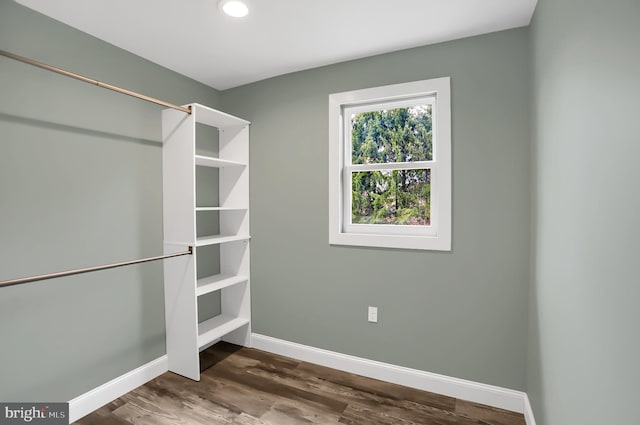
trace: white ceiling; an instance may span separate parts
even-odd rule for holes
[[[221,15],[215,0],[16,0],[22,4],[144,58],[221,90],[292,72],[387,52],[528,25],[531,19],[537,0],[254,0],[249,0],[250,15],[237,20]]]

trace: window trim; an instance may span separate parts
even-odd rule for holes
[[[329,243],[333,245],[345,245],[451,251],[451,130],[450,77],[439,78],[391,85],[332,94],[329,95]],[[351,150],[351,137],[345,127],[346,112],[375,110],[390,104],[401,105],[428,98],[433,100],[433,125],[434,149],[432,160],[401,163],[394,163],[391,168],[404,167],[410,164],[412,169],[423,169],[427,168],[431,170],[431,225],[422,227],[388,225],[344,224],[344,216],[351,217],[351,192],[346,202],[345,184],[348,175],[350,183],[352,170],[360,168],[358,163],[351,165],[351,159],[346,163],[347,152]],[[390,169],[388,162],[379,164],[368,164],[366,168]]]

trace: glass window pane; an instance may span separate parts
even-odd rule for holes
[[[430,225],[430,209],[431,169],[415,169],[413,170],[389,170],[358,172],[352,173],[352,224],[420,225]]]
[[[432,119],[432,105],[416,105],[408,107],[351,114],[352,152],[352,164],[359,164],[420,161],[433,160]]]

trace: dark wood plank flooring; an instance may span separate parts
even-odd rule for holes
[[[224,343],[219,343],[201,353],[201,362],[204,371],[198,383],[172,373],[166,373],[76,422],[79,425],[191,425],[208,424],[256,425],[333,424],[362,425],[525,425],[523,415],[469,402],[367,378],[252,349],[244,348]]]

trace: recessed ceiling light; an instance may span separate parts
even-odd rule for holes
[[[246,16],[249,12],[248,7],[245,2],[236,0],[221,0],[218,4],[219,8],[226,14],[232,17],[239,18]]]

